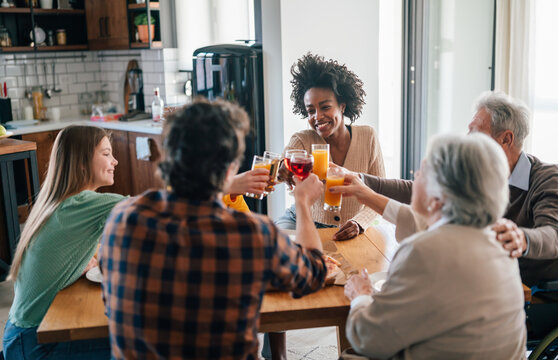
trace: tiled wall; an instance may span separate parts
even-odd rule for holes
[[[185,75],[177,71],[177,49],[155,50],[97,51],[36,53],[37,61],[34,54],[20,54],[0,55],[0,84],[7,83],[8,95],[11,99],[14,119],[23,119],[23,108],[32,104],[25,97],[25,90],[39,84],[53,86],[52,63],[55,62],[56,87],[62,89],[60,93],[53,94],[51,99],[44,98],[44,105],[48,108],[59,107],[62,117],[81,116],[80,111],[84,104],[80,104],[80,94],[89,93],[94,100],[97,91],[104,90],[108,100],[115,104],[120,112],[124,109],[123,91],[126,68],[129,60],[136,59],[143,71],[146,110],[149,110],[155,87],[159,87],[166,104],[181,104],[187,102],[183,90]],[[43,65],[46,64],[46,79]]]

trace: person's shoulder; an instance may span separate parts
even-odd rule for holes
[[[310,129],[306,129],[294,133],[291,137],[292,138],[297,138],[304,142],[310,140],[317,140],[321,139],[321,138],[318,133],[314,130]]]
[[[530,186],[534,186],[536,189],[540,186],[549,186],[556,187],[552,184],[558,185],[558,164],[546,163],[540,160],[536,157],[527,153],[527,156],[531,164],[531,169],[529,183],[530,181]]]
[[[242,212],[237,211],[233,209],[226,209],[227,212],[240,227],[245,227],[251,231],[259,233],[263,235],[270,235],[274,236],[278,231],[275,224],[273,222],[268,216],[263,215],[254,213]]]
[[[352,128],[354,133],[357,134],[361,134],[367,136],[375,136],[376,133],[373,127],[371,126],[362,124],[358,125],[353,124],[351,127]]]

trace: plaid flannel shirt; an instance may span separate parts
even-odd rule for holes
[[[257,334],[260,308],[264,292],[268,285],[291,292],[295,298],[319,290],[324,284],[326,268],[319,251],[305,249],[292,242],[266,217],[232,211],[215,201],[196,202],[178,198],[172,193],[164,191],[149,191],[138,197],[129,199],[116,206],[108,219],[103,237],[99,263],[103,274],[103,293],[109,325],[113,358],[220,359],[257,359]]]

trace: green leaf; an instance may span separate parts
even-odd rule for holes
[[[147,17],[147,13],[140,13],[134,17],[134,23],[136,26],[141,25],[147,25],[148,23]],[[155,18],[152,15],[151,17],[151,24],[155,24],[156,22]]]

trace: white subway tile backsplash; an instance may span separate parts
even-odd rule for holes
[[[85,71],[90,72],[98,72],[100,69],[100,64],[97,62],[86,62],[85,65]]]
[[[6,68],[6,75],[9,76],[18,76],[23,75],[23,67],[19,65],[8,65],[4,68]]]
[[[53,83],[52,63],[55,62],[56,86],[63,91],[55,95],[50,99],[44,99],[45,107],[60,107],[62,117],[79,115],[82,104],[78,103],[80,94],[87,92],[94,93],[100,90],[108,91],[107,99],[117,105],[118,110],[123,111],[123,92],[126,68],[129,61],[135,59],[143,71],[145,103],[148,108],[153,96],[153,89],[158,86],[166,103],[177,103],[184,102],[182,92],[183,81],[182,74],[175,71],[176,63],[176,52],[171,49],[163,50],[140,50],[140,57],[131,54],[137,54],[138,50],[123,51],[44,53],[40,53],[36,57],[61,55],[65,59],[34,60],[34,54],[18,54],[18,63],[4,62],[8,58],[13,59],[13,55],[0,55],[0,64],[7,64],[0,68],[0,82],[6,81],[13,104],[13,114],[16,118],[22,116],[22,109],[31,104],[24,96],[25,90],[37,85],[52,87]],[[108,57],[98,57],[99,54],[122,54],[130,56]],[[46,80],[43,68],[43,62],[46,62]],[[85,55],[84,60],[79,56]]]
[[[76,74],[63,74],[65,75],[60,75],[60,83],[63,84],[70,84],[75,83],[77,82],[77,78]]]
[[[70,73],[83,73],[85,70],[84,64],[82,63],[68,63],[67,66],[67,72]]]
[[[72,94],[68,95],[64,95],[60,96],[60,104],[62,105],[66,105],[77,104],[78,102],[78,95],[76,94]]]
[[[89,73],[86,72],[82,73],[78,73],[77,76],[77,81],[80,83],[90,82],[95,81],[95,77],[93,73]]]
[[[68,93],[71,94],[75,94],[82,93],[87,91],[86,84],[80,83],[77,83],[73,84],[69,84],[68,87]]]
[[[86,88],[88,92],[92,92],[101,90],[101,84],[98,82],[91,82],[86,84]]]

